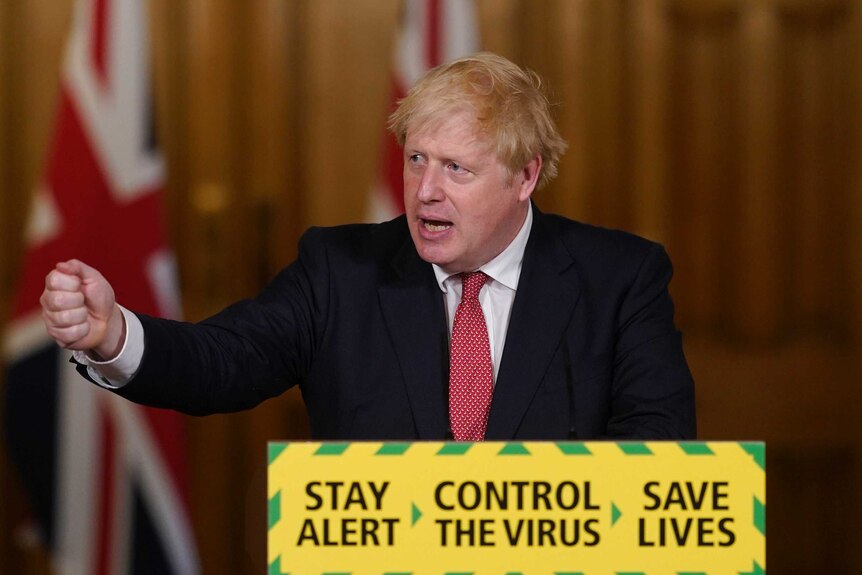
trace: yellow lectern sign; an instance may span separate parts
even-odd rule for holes
[[[762,443],[699,442],[668,442],[382,443],[271,443],[269,447],[269,509],[268,558],[270,575],[354,574],[525,575],[729,575],[765,573],[765,492],[764,447]]]

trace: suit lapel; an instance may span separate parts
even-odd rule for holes
[[[512,439],[548,367],[569,321],[579,296],[577,276],[571,256],[562,243],[550,230],[546,217],[534,208],[534,222],[524,256],[522,270],[508,328],[505,346],[493,397],[486,435],[487,439]]]
[[[392,343],[398,357],[419,438],[440,440],[445,438],[448,427],[448,336],[442,297],[430,265],[420,259],[409,236],[391,263],[396,274],[392,281],[384,284],[378,290],[379,300]]]

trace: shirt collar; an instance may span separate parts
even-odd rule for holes
[[[516,236],[508,246],[498,255],[475,271],[482,271],[492,279],[512,290],[517,290],[524,253],[529,236],[533,220],[532,205],[530,205],[524,223]],[[436,264],[431,264],[438,284],[443,293],[448,293],[447,279],[459,275],[446,272]]]

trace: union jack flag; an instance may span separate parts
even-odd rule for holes
[[[398,101],[403,98],[424,72],[444,62],[474,53],[479,49],[479,36],[475,4],[471,0],[404,0],[401,27],[395,49],[394,68],[391,91],[391,109],[394,110]],[[371,221],[382,221],[404,212],[403,187],[403,158],[401,149],[392,135],[386,132],[382,146],[382,162],[377,184],[371,195]]]
[[[81,379],[68,361],[69,353],[59,350],[46,335],[40,316],[39,299],[46,275],[57,262],[77,257],[100,270],[112,283],[119,301],[140,312],[170,317],[180,315],[172,255],[166,244],[161,202],[165,166],[157,148],[153,121],[145,3],[139,0],[77,0],[63,68],[55,129],[42,185],[37,189],[27,233],[27,249],[3,349],[9,362],[5,419],[8,449],[28,490],[41,535],[49,548],[55,573],[74,575],[135,574],[194,574],[200,571],[187,509],[184,427],[179,414],[136,406]]]

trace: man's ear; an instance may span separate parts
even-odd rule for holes
[[[516,182],[519,187],[519,200],[524,201],[530,198],[537,185],[542,166],[542,156],[538,154],[526,164],[516,178]]]

